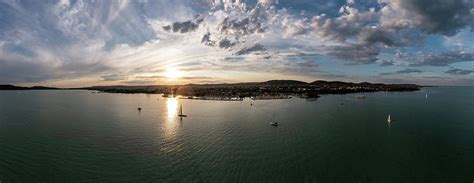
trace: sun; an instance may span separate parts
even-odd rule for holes
[[[176,79],[182,76],[182,72],[175,68],[168,68],[165,73],[165,77],[169,79]]]

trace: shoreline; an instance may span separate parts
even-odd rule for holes
[[[296,98],[311,100],[316,100],[321,97],[325,95],[335,95],[358,94],[364,94],[384,92],[394,93],[403,92],[414,92],[421,91],[421,87],[419,90],[401,91],[367,91],[357,92],[335,93],[322,93],[317,95],[317,97],[308,97],[300,95],[291,94],[283,97],[282,96],[268,97],[258,97],[253,96],[237,98],[230,98],[223,96],[204,97],[194,96],[185,96],[181,95],[169,96],[164,96],[163,97],[164,93],[132,93],[110,92],[105,92],[97,90],[87,89],[78,89],[76,90],[94,91],[90,93],[97,94],[103,93],[112,94],[138,94],[157,95],[163,98],[172,98],[186,100],[198,100],[219,101],[234,102],[243,101],[246,99],[257,101],[260,100],[282,100]],[[355,98],[360,97],[359,95]],[[365,99],[365,95],[364,97],[363,99]]]
[[[34,87],[19,87],[11,85],[0,85],[0,90],[27,90],[42,89],[65,90],[79,89],[80,90],[89,90],[93,93],[110,93],[133,94],[160,94],[164,97],[173,96],[173,97],[180,96],[180,99],[206,100],[221,101],[241,101],[245,98],[249,98],[252,100],[273,100],[288,99],[295,97],[314,100],[326,94],[341,94],[362,93],[385,92],[401,92],[418,91],[425,87],[413,84],[394,84],[372,83],[364,82],[356,83],[337,81],[328,81],[318,80],[310,83],[294,80],[270,80],[263,82],[233,83],[229,84],[225,83],[221,84],[198,84],[176,85],[156,85],[134,86],[114,85],[116,86],[97,86],[78,88],[69,88],[65,89],[59,88],[51,88],[38,86]]]

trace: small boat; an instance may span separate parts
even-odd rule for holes
[[[361,95],[356,97],[358,99],[362,99],[360,100],[365,99],[366,99],[366,96]]]
[[[181,104],[178,116],[179,117],[183,118],[181,117],[187,117],[187,115],[184,115],[182,111],[182,106]]]
[[[426,100],[428,98],[428,94],[426,92],[425,96]]]
[[[137,110],[140,111],[143,109],[140,107],[138,107]]]
[[[273,115],[270,123],[269,124],[276,127],[279,125],[274,119],[274,115]]]
[[[391,123],[391,117],[389,113],[387,121],[389,123]]]

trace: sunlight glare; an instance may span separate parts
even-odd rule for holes
[[[174,68],[170,68],[168,69],[167,69],[165,74],[166,78],[171,79],[176,79],[182,76],[181,70],[180,72],[178,69]]]

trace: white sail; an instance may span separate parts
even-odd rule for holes
[[[391,117],[389,113],[388,117],[387,122],[391,122]]]
[[[179,113],[178,116],[182,118],[182,117],[186,117],[188,116],[183,114],[182,105],[180,105]]]

